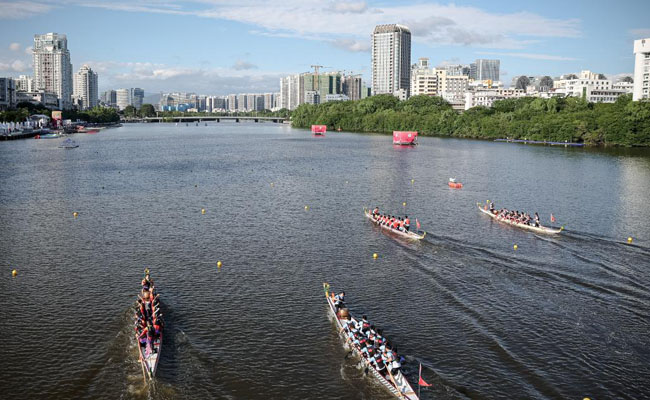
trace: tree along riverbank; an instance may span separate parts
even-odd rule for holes
[[[496,101],[492,108],[476,107],[459,114],[442,98],[423,95],[412,97],[405,101],[400,101],[392,95],[376,95],[358,101],[330,102],[317,105],[302,104],[292,114],[292,126],[305,129],[314,124],[325,124],[331,129],[340,129],[348,131],[390,133],[395,130],[413,130],[422,135],[492,139],[503,138],[582,143],[590,145],[650,146],[650,102],[632,102],[630,95],[622,96],[613,104],[589,103],[583,99],[574,97],[545,99],[529,97]]]

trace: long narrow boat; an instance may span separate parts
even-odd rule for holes
[[[525,229],[539,233],[546,234],[558,234],[565,229],[563,226],[559,228],[553,228],[541,226],[537,227],[532,225],[525,224],[516,222],[502,218],[497,215],[493,214],[487,207],[479,203],[477,203],[478,208],[481,212],[502,223],[503,223],[520,228]]]
[[[161,353],[164,330],[164,323],[158,335],[154,337],[153,341],[145,344],[140,343],[138,330],[136,328],[135,339],[139,354],[139,360],[141,363],[145,381],[148,379],[152,380],[155,376]],[[145,308],[151,310],[147,317],[145,317],[146,320],[153,323],[152,316],[156,310],[154,304],[152,304],[154,297],[150,297],[150,301],[144,302]],[[145,274],[149,273],[149,269],[145,269]],[[150,296],[155,296],[152,292]],[[158,302],[158,307],[160,306],[160,302]]]
[[[383,225],[378,221],[374,219],[370,211],[364,208],[364,212],[365,216],[369,219],[375,224],[388,231],[405,238],[416,240],[421,240],[426,236],[426,232],[423,230],[421,234],[413,231],[405,232],[399,230],[393,229],[387,226]]]
[[[139,349],[140,361],[142,365],[144,371],[146,371],[146,375],[149,379],[153,379],[155,375],[160,357],[162,346],[163,333],[161,330],[159,337],[154,340],[153,346],[142,346],[138,341],[137,344]]]
[[[358,346],[354,345],[347,336],[342,333],[343,328],[343,324],[336,313],[333,301],[334,293],[329,291],[330,286],[327,282],[323,284],[326,299],[340,336],[345,340],[346,345],[360,360],[364,367],[368,369],[376,379],[394,395],[398,398],[404,400],[419,400],[418,396],[404,375],[399,371],[395,374],[387,374],[388,378],[387,380],[361,352]],[[351,319],[357,321],[354,317],[350,316]]]

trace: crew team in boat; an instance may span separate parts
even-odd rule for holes
[[[145,270],[145,276],[141,283],[142,289],[137,301],[135,313],[135,329],[136,337],[140,346],[144,348],[143,354],[149,354],[157,352],[153,343],[160,337],[163,327],[163,317],[160,308],[159,295],[155,293],[155,288],[154,283],[149,274],[148,270]]]
[[[394,375],[400,371],[402,358],[397,354],[397,349],[392,346],[388,339],[383,336],[383,331],[377,328],[369,322],[367,316],[364,314],[360,320],[351,319],[349,314],[345,305],[344,300],[345,292],[333,296],[336,314],[340,316],[342,324],[341,334],[345,331],[345,334],[353,345],[357,346],[362,355],[374,366],[381,375],[387,379],[387,371]]]
[[[529,213],[526,213],[518,211],[514,211],[506,209],[495,209],[493,202],[490,202],[489,210],[493,215],[497,216],[497,218],[512,222],[536,227],[540,227],[540,221],[539,216],[537,212],[534,213],[534,217],[531,217]]]
[[[379,224],[390,228],[396,230],[403,232],[408,233],[410,228],[410,220],[408,216],[406,216],[403,218],[390,215],[381,214],[378,207],[374,207],[376,208],[372,211],[372,216],[373,220],[377,221]]]
[[[402,358],[397,353],[397,349],[392,347],[391,343],[384,337],[381,329],[377,329],[369,323],[367,317],[364,315],[361,320],[346,319],[342,319],[343,326],[342,330],[353,344],[358,347],[361,353],[377,370],[382,376],[388,379],[387,374],[388,370],[393,376],[400,371]]]

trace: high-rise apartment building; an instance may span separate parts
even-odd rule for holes
[[[633,101],[650,99],[650,38],[634,40],[635,68],[634,73]]]
[[[351,100],[360,100],[362,97],[362,91],[363,83],[361,75],[350,75],[348,76],[344,76],[342,84],[343,88],[343,93]]]
[[[407,27],[397,24],[377,25],[372,33],[372,44],[371,49],[372,57],[371,61],[372,69],[372,90],[374,94],[380,94],[387,93],[403,97],[404,93],[408,96],[410,85],[411,59],[411,32]]]
[[[14,79],[9,77],[0,78],[0,110],[6,110],[15,106],[16,104],[16,92],[15,83]]]
[[[117,98],[116,91],[114,90],[109,90],[102,93],[101,100],[105,105],[110,106],[116,106],[117,102]]]
[[[16,91],[29,92],[35,91],[34,90],[33,77],[25,75],[20,75],[19,78],[15,79],[15,83]]]
[[[500,60],[486,59],[477,59],[474,64],[475,64],[475,76],[473,79],[481,81],[491,80],[492,81],[499,81],[500,75]]]
[[[34,44],[32,52],[33,56],[34,80],[34,85],[36,90],[57,94],[59,101],[59,107],[64,108],[70,108],[71,104],[71,98],[73,91],[72,68],[69,51],[67,47],[67,36],[55,33],[48,33],[34,36]]]
[[[411,73],[410,94],[411,96],[424,95],[434,96],[439,95],[438,80],[436,69],[429,68],[429,58],[420,58],[417,64],[413,66]]]
[[[74,76],[74,85],[73,96],[77,102],[81,109],[89,109],[98,106],[98,75],[87,65],[83,65]]]
[[[116,104],[119,110],[124,110],[127,106],[131,105],[131,93],[130,89],[117,89],[116,92]]]
[[[140,109],[142,106],[144,98],[144,90],[140,88],[132,88],[131,87],[130,92],[131,105],[135,107],[136,109]]]

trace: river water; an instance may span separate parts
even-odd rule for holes
[[[244,399],[390,399],[390,394],[347,360],[323,299],[322,282],[329,282],[334,290],[345,290],[352,314],[364,313],[393,341],[408,360],[404,368],[416,383],[418,364],[422,362],[424,379],[434,386],[422,390],[423,399],[492,398],[646,398],[650,396],[650,226],[650,151],[554,148],[468,140],[422,138],[417,148],[393,148],[389,136],[330,132],[323,138],[279,124],[211,123],[206,126],[163,124],[128,125],[93,135],[75,134],[79,149],[58,149],[61,139],[16,141],[0,143],[0,334],[0,392],[3,398]],[[155,384],[144,386],[132,336],[132,309],[144,268],[149,267],[163,299],[167,327]],[[476,203],[489,199],[501,207],[538,212],[546,224],[552,212],[566,231],[553,238],[498,224],[476,210]],[[407,242],[380,231],[362,216],[363,206],[379,206],[382,210],[417,218],[428,233],[421,243]],[[466,185],[460,190],[447,188],[448,177],[456,177]]]

